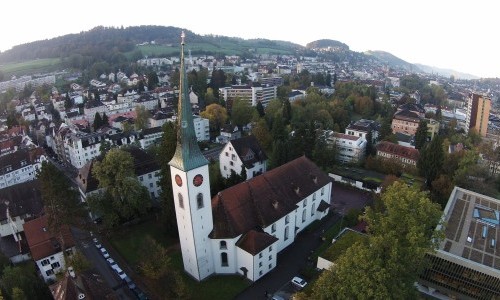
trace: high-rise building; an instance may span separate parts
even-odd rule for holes
[[[471,93],[467,101],[466,124],[466,132],[469,133],[470,129],[474,130],[482,136],[486,136],[488,126],[489,114],[491,107],[491,99],[481,94]]]

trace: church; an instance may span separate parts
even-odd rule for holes
[[[278,253],[294,242],[296,235],[314,221],[321,219],[328,214],[330,206],[332,183],[329,177],[324,173],[314,163],[304,156],[220,192],[212,198],[210,194],[209,163],[201,152],[196,139],[189,95],[184,53],[184,33],[182,33],[181,51],[180,90],[178,108],[178,126],[176,151],[170,163],[174,201],[184,268],[186,272],[199,281],[215,274],[239,274],[254,282],[276,267]]]

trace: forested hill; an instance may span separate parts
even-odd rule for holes
[[[135,45],[140,43],[154,41],[158,43],[178,43],[180,39],[180,34],[182,29],[174,27],[154,26],[139,26],[123,28],[105,27],[100,26],[88,31],[81,32],[77,34],[70,34],[46,40],[41,40],[16,46],[11,49],[4,52],[0,53],[0,64],[12,62],[44,58],[63,58],[68,57],[74,54],[80,54],[83,56],[91,56],[106,60],[106,57],[118,52],[124,53],[134,50]],[[190,41],[199,41],[204,38],[187,30],[186,32],[189,36]]]
[[[139,49],[136,45],[148,42],[154,41],[156,45],[177,45],[180,41],[181,28],[160,26],[151,26],[134,26],[122,28],[98,26],[88,31],[84,31],[77,34],[70,34],[46,40],[37,41],[16,46],[0,54],[0,64],[46,58],[59,58],[64,59],[74,55],[79,55],[87,57],[93,61],[107,61],[111,63],[123,59],[123,55]],[[252,48],[266,49],[276,53],[291,53],[304,48],[299,45],[283,41],[273,41],[264,39],[242,40],[244,39],[212,35],[201,36],[185,29],[189,44],[198,44],[202,50],[207,48],[207,52],[217,52],[223,54],[239,54]]]

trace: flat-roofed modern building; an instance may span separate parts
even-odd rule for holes
[[[428,255],[430,264],[420,277],[419,284],[419,289],[423,292],[441,299],[500,299],[500,246],[497,242],[500,238],[500,200],[457,187],[455,187],[444,210],[443,216],[445,227],[444,231],[445,237],[436,252]]]
[[[487,132],[488,126],[489,115],[491,107],[491,99],[483,95],[471,93],[467,100],[466,123],[466,127],[465,129],[467,133],[472,129],[485,138]]]

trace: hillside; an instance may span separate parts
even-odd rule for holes
[[[418,67],[413,64],[412,64],[401,59],[388,52],[382,51],[372,50],[368,50],[370,51],[365,51],[364,54],[368,55],[373,56],[379,60],[391,66],[406,69],[406,70],[416,72],[421,71]]]
[[[308,43],[306,46],[307,49],[331,49],[347,51],[349,50],[349,46],[341,42],[335,40],[325,39],[320,39],[322,40],[318,40]]]
[[[466,79],[479,79],[479,77],[474,75],[457,71],[451,69],[439,68],[437,67],[420,64],[414,64],[423,71],[427,73],[434,73],[438,74],[442,76],[449,77],[453,75],[455,78]]]

